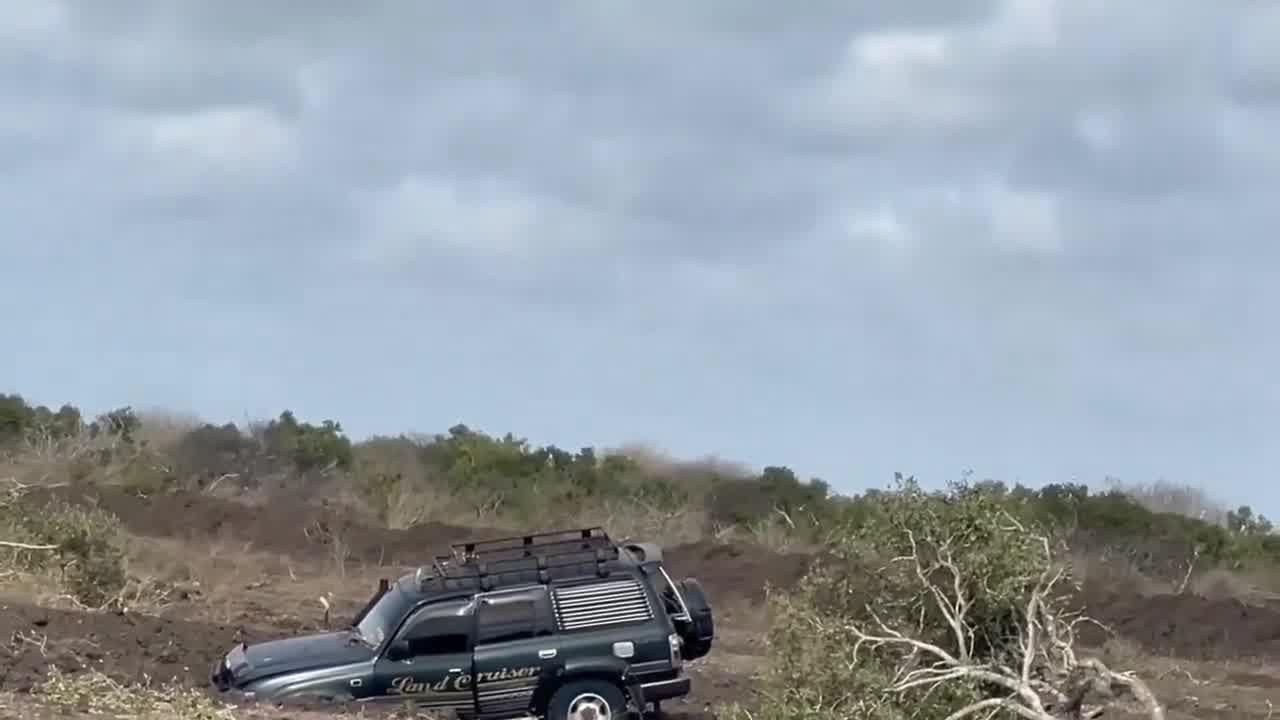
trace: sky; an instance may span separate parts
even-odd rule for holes
[[[1165,481],[1205,487],[1221,500],[1280,515],[1280,383],[1279,305],[1280,5],[1260,0],[1165,0],[1160,6],[1084,0],[898,0],[894,3],[565,0],[499,4],[316,0],[298,4],[224,0],[5,0],[0,16],[0,297],[7,311],[0,384],[46,405],[162,407],[219,422],[273,416],[288,407],[307,420],[338,419],[351,434],[443,431],[456,423],[569,448],[644,443],[681,457],[716,456],[753,465],[784,464],[848,492],[888,485],[897,470],[935,486],[966,474],[1027,484]]]

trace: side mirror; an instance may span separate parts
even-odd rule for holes
[[[388,659],[395,661],[405,659],[411,656],[410,642],[405,639],[397,639],[392,642],[388,648],[386,655]]]

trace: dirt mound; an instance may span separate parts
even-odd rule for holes
[[[80,612],[36,607],[5,602],[0,609],[0,690],[27,692],[47,678],[48,667],[52,665],[70,674],[92,667],[122,682],[142,682],[146,676],[159,683],[173,680],[186,684],[203,684],[208,674],[207,670],[234,642],[238,631],[248,640],[270,636],[271,630],[213,625],[129,614]]]
[[[1280,658],[1280,603],[1265,605],[1248,605],[1238,600],[1209,598],[1193,595],[1151,595],[1121,594],[1103,589],[1087,589],[1084,599],[1090,614],[1117,634],[1154,654],[1204,660],[1234,658]],[[1098,637],[1090,632],[1090,641]]]
[[[509,531],[431,523],[403,530],[373,527],[360,523],[346,508],[279,496],[264,504],[251,504],[191,493],[142,497],[112,488],[88,488],[64,493],[69,500],[94,504],[117,515],[130,532],[142,536],[178,539],[197,543],[220,537],[260,550],[304,560],[329,560],[333,541],[342,541],[351,560],[375,564],[412,565],[445,551],[451,541],[509,535]],[[763,598],[765,583],[789,588],[803,575],[810,557],[802,554],[778,554],[765,548],[700,542],[671,548],[665,553],[673,576],[696,576],[714,596],[744,599],[754,603]]]
[[[500,530],[429,523],[405,531],[380,528],[361,523],[350,509],[328,502],[277,496],[264,503],[250,503],[185,492],[144,497],[109,487],[59,489],[60,495],[72,501],[96,505],[118,516],[129,532],[142,536],[201,542],[223,537],[248,546],[253,550],[271,552],[303,560],[332,557],[332,543],[341,541],[350,560],[370,563],[413,564],[446,550],[450,541],[510,534]]]
[[[33,692],[46,680],[51,666],[71,675],[93,668],[122,683],[174,683],[213,692],[209,685],[209,670],[236,640],[255,642],[289,634],[280,628],[218,625],[118,613],[85,612],[36,607],[20,603],[0,603],[0,691],[24,694]],[[708,701],[725,699],[716,693],[728,682],[715,674],[706,680],[712,687],[677,706],[684,710],[667,713],[672,720],[701,720],[714,716],[694,709]],[[360,714],[372,717],[389,717],[396,709],[392,704],[360,708]],[[338,712],[348,709],[344,706],[300,703],[294,708]]]
[[[675,580],[687,576],[695,576],[707,590],[715,604],[732,601],[745,601],[754,605],[763,600],[766,586],[781,588],[792,588],[804,575],[813,557],[805,554],[780,554],[760,546],[730,545],[701,542],[676,546],[663,553],[669,572]]]
[[[92,502],[118,515],[131,533],[199,542],[222,536],[260,551],[269,551],[301,560],[325,560],[332,557],[332,543],[340,540],[352,560],[374,564],[412,565],[446,549],[449,541],[505,535],[506,531],[431,523],[400,531],[363,525],[351,510],[336,505],[278,496],[263,504],[252,504],[189,493],[142,498],[110,487],[72,490],[71,497],[83,502]],[[1246,606],[1238,602],[1191,596],[1144,596],[1102,588],[1087,589],[1083,598],[1091,614],[1120,634],[1152,652],[1194,658],[1257,656],[1280,657],[1280,607]],[[717,604],[758,603],[763,597],[766,584],[781,588],[792,587],[805,572],[812,557],[804,554],[779,554],[766,548],[701,542],[669,548],[666,554],[673,577],[694,576],[700,579]]]

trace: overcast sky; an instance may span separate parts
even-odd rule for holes
[[[686,458],[712,454],[753,464],[786,464],[847,490],[886,485],[897,469],[937,485],[964,473],[1030,483],[1166,480],[1206,486],[1222,499],[1280,513],[1279,334],[1280,4],[1242,1],[939,0],[767,2],[578,0],[519,3],[4,0],[0,7],[0,293],[7,315],[0,383],[44,404],[163,406],[221,421],[274,415],[287,406],[308,419],[337,418],[354,434],[442,431],[457,422],[570,447],[645,442]]]

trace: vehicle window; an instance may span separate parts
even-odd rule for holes
[[[541,621],[538,609],[538,596],[537,591],[499,596],[483,599],[477,611],[477,644],[487,644],[527,639],[550,633],[551,628]]]
[[[584,584],[555,588],[557,622],[562,631],[569,632],[650,621],[654,616],[654,609],[650,606],[648,597],[639,580],[633,577],[616,580],[591,582]]]
[[[370,646],[379,647],[413,603],[397,585],[393,587],[373,604],[354,628],[359,637]]]
[[[399,637],[408,641],[411,655],[415,657],[448,654],[465,653],[471,649],[472,606],[470,602],[459,601],[427,606],[414,615],[406,624]]]

